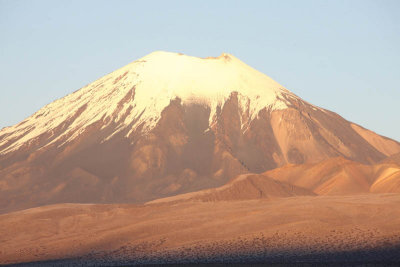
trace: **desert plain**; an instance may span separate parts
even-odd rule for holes
[[[377,262],[394,263],[400,260],[399,248],[400,240],[400,194],[369,194],[354,196],[299,196],[280,199],[258,199],[234,201],[201,201],[171,202],[139,205],[58,204],[9,213],[0,216],[1,247],[0,256],[0,264],[24,263],[58,265],[102,265],[180,263],[256,263],[263,262],[304,263],[321,262],[338,263]]]

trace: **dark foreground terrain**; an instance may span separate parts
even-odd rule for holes
[[[152,255],[134,256],[136,248],[125,248],[125,250],[112,252],[98,252],[85,257],[14,264],[11,266],[121,266],[150,265],[158,265],[163,264],[172,265],[176,264],[183,265],[191,265],[222,266],[225,264],[240,266],[245,265],[263,265],[284,266],[288,265],[303,266],[312,266],[316,265],[331,266],[398,266],[400,263],[400,246],[391,246],[383,248],[370,248],[353,251],[332,251],[328,252],[310,251],[266,251],[261,241],[257,238],[252,240],[247,240],[241,243],[235,245],[231,244],[228,246],[247,251],[242,253],[228,252],[223,252],[224,248],[224,244],[212,244],[204,246],[199,246],[192,249],[183,249]]]

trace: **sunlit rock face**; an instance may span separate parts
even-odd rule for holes
[[[304,101],[267,76],[253,69],[232,55],[226,54],[213,58],[197,58],[175,53],[154,52],[111,73],[63,98],[54,101],[20,123],[0,130],[0,212],[4,212],[46,204],[66,202],[97,203],[129,202],[140,203],[154,199],[223,185],[241,173],[261,173],[289,163],[312,163],[339,156],[363,163],[375,163],[390,155],[400,152],[400,143],[378,135],[346,120],[334,113],[318,107]]]

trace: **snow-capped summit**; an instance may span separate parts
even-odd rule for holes
[[[51,140],[50,144],[67,137],[66,142],[73,140],[88,126],[100,120],[104,123],[103,127],[113,122],[118,124],[116,128],[116,132],[131,126],[130,134],[140,125],[142,129],[151,130],[157,123],[164,108],[170,104],[171,99],[179,98],[183,104],[198,103],[206,105],[210,108],[210,123],[212,123],[217,107],[221,107],[233,92],[237,92],[241,110],[247,113],[251,121],[263,108],[273,109],[282,109],[287,107],[286,97],[297,98],[272,79],[250,67],[235,57],[224,53],[220,57],[201,58],[175,53],[156,51],[125,66],[84,87],[79,90],[44,107],[21,123],[3,130],[1,133],[8,136],[1,141],[1,154],[16,150],[25,143],[61,125],[66,121],[73,120],[63,132]]]

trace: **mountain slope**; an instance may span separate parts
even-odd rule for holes
[[[0,212],[8,211],[46,204],[65,202],[89,202],[93,203],[140,202],[223,185],[237,175],[245,173],[261,173],[289,163],[311,163],[338,156],[364,163],[374,163],[382,160],[392,153],[400,152],[400,143],[370,132],[365,133],[346,120],[334,113],[307,103],[265,75],[253,69],[231,55],[223,54],[219,57],[205,59],[167,52],[154,52],[119,69],[67,96],[51,103],[17,125],[0,130]]]

